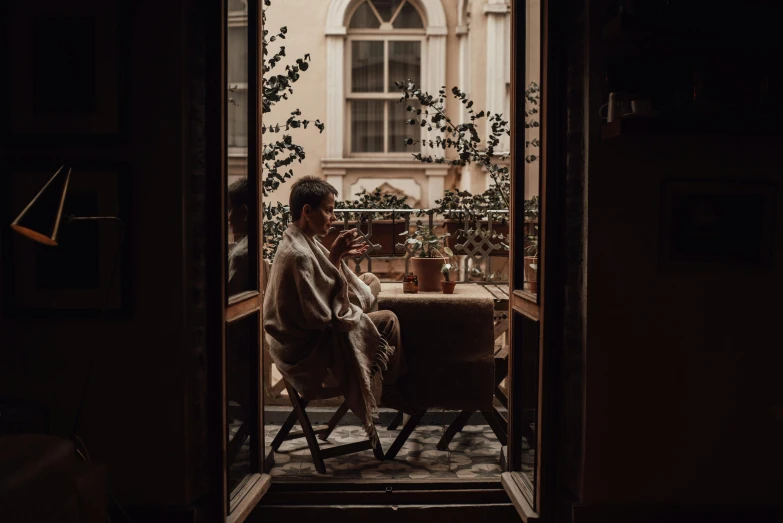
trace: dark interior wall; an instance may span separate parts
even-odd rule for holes
[[[107,464],[110,487],[123,504],[180,505],[188,502],[185,484],[186,467],[184,338],[183,253],[183,132],[183,8],[180,2],[138,0],[116,3],[128,9],[121,22],[130,28],[129,92],[130,96],[130,133],[116,144],[100,145],[88,140],[69,146],[45,145],[30,143],[3,144],[1,161],[33,159],[42,156],[65,162],[106,161],[124,163],[130,167],[132,212],[128,241],[132,247],[132,311],[127,319],[107,319],[102,325],[93,319],[28,319],[15,317],[6,309],[0,317],[0,397],[21,397],[50,407],[52,433],[67,436],[73,421],[89,351],[96,350],[95,370],[80,430],[94,459]],[[11,232],[6,223],[2,225],[4,235]]]
[[[674,130],[658,133],[637,132],[602,141],[597,108],[606,101],[604,84],[607,47],[599,38],[602,10],[593,1],[587,22],[593,29],[590,54],[589,130],[587,208],[588,223],[584,502],[588,504],[621,503],[783,503],[783,451],[783,389],[778,374],[783,365],[779,327],[783,286],[783,205],[781,149],[783,139],[746,136],[756,131],[732,123],[733,106],[727,106],[723,130],[705,129],[695,135],[679,134]],[[771,266],[722,269],[704,265],[670,271],[661,267],[659,243],[662,181],[680,179],[731,181],[765,180],[777,184],[776,210],[770,221],[775,233]],[[745,249],[744,238],[725,235],[725,249]],[[737,42],[749,41],[742,35],[757,28],[737,22],[744,32],[726,28]],[[751,100],[738,98],[737,114]],[[776,56],[775,47],[758,47]],[[712,32],[702,35],[709,42]]]

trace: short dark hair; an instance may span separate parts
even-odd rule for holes
[[[308,204],[312,207],[319,207],[328,194],[338,195],[338,191],[330,184],[324,180],[314,176],[304,176],[292,184],[289,202],[289,209],[293,220],[297,220],[300,218],[304,205]]]
[[[230,184],[228,188],[228,203],[231,208],[236,208],[242,205],[245,205],[249,207],[250,201],[250,194],[247,177],[244,177]]]

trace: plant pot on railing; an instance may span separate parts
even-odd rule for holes
[[[467,234],[460,232],[464,230],[464,222],[450,219],[446,219],[443,223],[444,229],[450,236],[446,238],[446,245],[450,247],[457,255],[461,253],[455,249],[457,243],[461,244],[468,240]],[[493,231],[504,238],[494,238],[490,240],[492,244],[499,245],[504,244],[509,245],[509,223],[494,222],[492,226]],[[499,249],[495,249],[491,251],[490,256],[508,257],[509,251],[501,246]],[[485,230],[489,229],[487,220],[481,220],[477,222],[470,223],[470,227],[479,227]],[[473,239],[478,243],[481,239],[477,234]]]
[[[370,238],[374,244],[381,244],[380,251],[372,253],[372,256],[401,256],[405,253],[404,248],[395,247],[399,234],[406,231],[404,219],[396,219],[393,221],[389,219],[385,220],[373,220],[372,225],[372,234]],[[339,234],[345,227],[345,223],[339,220],[335,225],[336,229],[321,239],[322,244],[329,248],[336,239]],[[363,232],[367,232],[367,222],[348,221],[348,228],[360,227]]]
[[[443,278],[441,271],[444,261],[442,257],[434,257],[428,258],[415,256],[410,258],[411,272],[418,277],[419,285],[419,291],[424,292],[436,292],[441,291],[441,282]]]
[[[537,278],[537,272],[538,260],[537,256],[524,256],[524,276],[525,282],[528,286],[527,290],[533,293],[538,293]]]

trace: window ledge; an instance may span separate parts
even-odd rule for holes
[[[326,170],[380,169],[403,170],[422,170],[432,174],[443,172],[442,176],[449,170],[449,166],[445,164],[427,164],[408,157],[358,157],[356,158],[326,158],[321,160],[321,167]]]

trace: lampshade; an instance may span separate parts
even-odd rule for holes
[[[70,167],[65,174],[63,164],[13,222],[11,226],[14,230],[31,239],[49,246],[58,246],[57,237],[62,216],[63,207],[68,187],[71,171]]]

